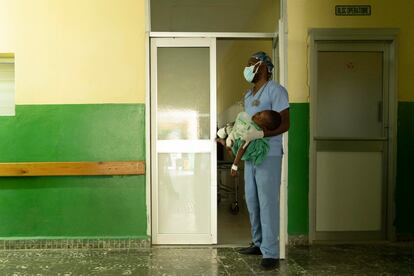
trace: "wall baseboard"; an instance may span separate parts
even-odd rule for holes
[[[305,245],[309,245],[309,240],[307,235],[294,235],[290,236],[289,234],[288,241],[288,245],[290,246]]]
[[[396,237],[396,241],[399,242],[414,242],[414,234],[410,233],[411,234],[397,234]]]
[[[151,243],[149,238],[143,239],[128,238],[124,239],[32,239],[0,240],[0,250],[32,250],[47,249],[51,250],[68,249],[104,249],[108,250],[119,249],[133,249],[150,248]]]

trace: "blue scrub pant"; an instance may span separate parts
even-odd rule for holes
[[[245,196],[250,218],[252,237],[253,243],[260,248],[264,258],[279,258],[279,217],[280,209],[279,200],[280,190],[281,172],[282,156],[268,156],[260,165],[256,166],[250,161],[245,161],[245,171],[244,175],[245,181]]]

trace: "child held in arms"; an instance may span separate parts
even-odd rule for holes
[[[240,160],[247,160],[252,161],[254,165],[259,165],[265,158],[269,150],[268,138],[262,138],[246,142],[240,138],[253,127],[258,130],[262,130],[264,131],[277,129],[281,123],[281,117],[278,112],[271,110],[263,110],[265,111],[258,112],[251,117],[245,112],[241,112],[239,113],[233,126],[229,124],[224,127],[219,129],[217,133],[218,137],[217,141],[221,143],[227,150],[229,154],[235,156],[231,170],[231,175],[236,177]],[[230,143],[231,140],[235,141],[232,147],[230,149]],[[228,139],[230,136],[232,139]]]

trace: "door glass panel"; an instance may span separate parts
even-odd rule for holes
[[[206,234],[210,233],[211,187],[211,178],[210,153],[163,153],[158,155],[158,229],[160,234]]]
[[[205,47],[183,48],[158,48],[157,79],[158,92],[157,105],[157,128],[159,140],[190,139],[210,139],[210,133],[210,59],[209,48]]]
[[[382,101],[382,65],[382,52],[318,52],[318,59],[317,124],[317,136],[322,137],[381,137],[383,132],[382,123],[382,110],[383,106]]]

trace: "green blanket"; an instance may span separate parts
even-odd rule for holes
[[[260,138],[262,139],[258,139],[251,141],[246,150],[242,158],[242,160],[252,161],[254,165],[260,165],[266,157],[269,150],[268,138]],[[244,144],[244,141],[240,139],[236,139],[232,149],[233,153],[236,157],[238,149]]]

